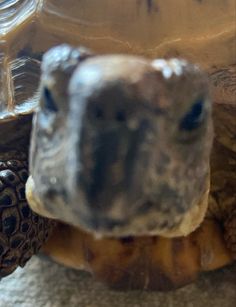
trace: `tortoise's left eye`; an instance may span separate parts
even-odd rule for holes
[[[190,110],[182,119],[179,126],[180,130],[185,131],[191,131],[198,128],[201,124],[203,122],[204,116],[204,99],[202,98],[200,98],[196,100]]]
[[[58,110],[58,108],[54,100],[50,91],[47,87],[44,87],[43,92],[44,108],[45,106],[46,110],[53,112],[57,112]]]

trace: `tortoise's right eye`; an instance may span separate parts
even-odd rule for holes
[[[51,112],[57,112],[58,110],[58,108],[54,100],[50,91],[47,87],[44,87],[43,92],[43,96],[44,106],[46,109],[47,110]]]
[[[204,119],[204,99],[202,98],[198,98],[200,99],[197,99],[190,110],[184,117],[181,121],[180,124],[180,130],[189,131],[191,131],[199,127],[203,121]]]

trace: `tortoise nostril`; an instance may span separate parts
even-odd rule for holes
[[[126,121],[126,112],[123,110],[118,110],[113,111],[112,109],[108,110],[104,110],[102,107],[98,106],[97,106],[93,108],[92,113],[93,114],[92,117],[97,120],[107,120],[119,122],[121,123]]]
[[[125,111],[121,110],[119,112],[118,110],[115,116],[116,121],[121,122],[127,121],[126,120],[126,115]]]
[[[104,113],[103,109],[97,106],[96,108],[95,106],[94,115],[96,119],[104,119]]]

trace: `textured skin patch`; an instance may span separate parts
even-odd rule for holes
[[[26,156],[18,153],[12,153],[12,154],[16,159],[11,159],[11,153],[10,153],[0,158],[0,278],[8,275],[12,272],[19,266],[24,266],[32,255],[39,251],[39,250],[49,235],[53,227],[54,223],[47,219],[43,218],[32,212],[27,203],[25,197],[25,185],[28,175],[27,167],[25,162]]]

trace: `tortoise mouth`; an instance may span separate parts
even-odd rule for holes
[[[146,236],[160,236],[169,238],[186,236],[195,230],[202,222],[205,216],[208,204],[208,191],[206,191],[199,201],[192,206],[191,209],[181,215],[177,215],[174,220],[168,220],[168,217],[159,212],[151,211],[143,215],[139,215],[128,221],[121,221],[109,219],[91,219],[83,220],[81,227],[87,231],[92,232],[95,237],[113,237]]]
[[[113,207],[101,210],[101,205],[96,208],[88,206],[84,193],[78,193],[75,199],[69,199],[67,203],[58,194],[52,195],[47,194],[40,194],[34,183],[34,179],[30,176],[27,182],[26,189],[26,194],[28,202],[32,210],[43,216],[56,219],[72,225],[90,233],[95,237],[100,238],[107,237],[120,238],[132,236],[136,237],[145,236],[179,237],[188,235],[196,229],[202,222],[206,214],[208,204],[208,200],[210,181],[208,175],[202,189],[197,198],[188,204],[185,210],[177,211],[178,207],[173,198],[168,204],[169,211],[163,210],[162,206],[157,206],[153,203],[147,202],[142,205],[137,206],[137,203],[134,203],[134,209],[128,201],[113,203]],[[168,199],[165,196],[165,201]]]
[[[181,214],[178,214],[174,216],[152,209],[143,214],[141,213],[126,219],[115,219],[110,217],[99,215],[81,216],[79,223],[77,219],[76,226],[82,228],[82,229],[91,233],[98,238],[106,237],[123,238],[132,236],[136,237],[141,236],[156,236],[156,235],[169,238],[186,236],[195,230],[202,222],[206,214],[208,203],[209,183],[208,183],[204,192],[198,200],[186,211]]]
[[[53,204],[48,212],[48,207],[44,197],[43,202],[35,187],[34,181],[31,176],[28,180],[26,187],[26,194],[29,204],[33,211],[43,216],[60,220],[90,233],[97,238],[108,237],[120,238],[132,236],[136,237],[141,236],[149,236],[176,237],[186,236],[195,230],[202,222],[206,214],[208,203],[208,199],[210,183],[209,176],[205,184],[205,188],[197,200],[192,203],[187,210],[177,214],[176,212],[162,212],[153,206],[144,212],[140,211],[130,215],[129,217],[124,215],[119,217],[114,215],[93,211],[94,212],[87,211],[86,213],[82,211],[78,212],[78,205],[71,210],[68,210],[68,205],[58,202]]]

